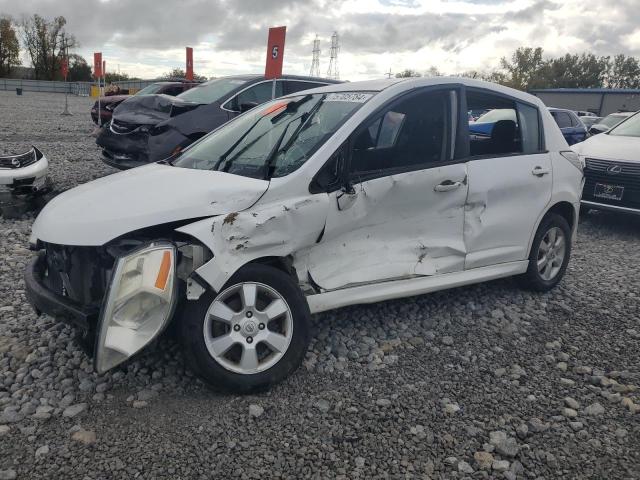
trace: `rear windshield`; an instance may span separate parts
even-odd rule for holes
[[[614,126],[623,121],[626,117],[621,115],[618,115],[612,114],[607,116],[599,122],[600,124],[605,125],[605,126],[610,128]]]
[[[311,94],[275,100],[255,108],[218,129],[182,153],[172,164],[177,167],[221,171],[249,177],[266,179],[288,175],[305,163],[318,148],[332,136],[339,127],[374,94],[366,92],[351,92],[347,93]]]
[[[151,84],[134,94],[135,96],[146,95],[154,94],[158,92],[162,89],[162,85],[160,84]]]
[[[232,91],[240,87],[249,81],[237,78],[225,78],[211,81],[196,86],[187,91],[180,94],[177,97],[185,101],[203,104],[208,104],[220,100]]]
[[[635,114],[622,123],[621,123],[608,132],[610,135],[617,136],[623,136],[640,137],[640,116],[637,114]]]

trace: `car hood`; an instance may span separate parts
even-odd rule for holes
[[[619,136],[611,135],[602,133],[591,137],[585,141],[572,146],[573,150],[580,155],[587,157],[634,162],[640,162],[640,156],[638,153],[640,150],[640,137]]]
[[[37,240],[49,243],[84,246],[99,246],[129,232],[157,225],[230,213],[246,209],[253,205],[268,188],[269,182],[220,172],[180,168],[162,164],[152,164],[112,175],[85,184],[60,194],[47,204],[34,222],[31,239],[33,244]]]
[[[163,94],[132,96],[128,98],[115,109],[113,114],[113,118],[122,123],[142,125],[155,125],[170,118],[200,107],[202,104],[187,102],[176,97]]]

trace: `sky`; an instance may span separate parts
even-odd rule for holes
[[[383,77],[386,72],[396,73],[408,68],[426,74],[432,66],[447,75],[471,70],[486,71],[497,68],[500,59],[522,46],[542,47],[548,56],[587,52],[603,55],[623,54],[640,56],[640,0],[617,0],[613,2],[576,0],[189,0],[0,0],[0,15],[7,14],[18,20],[34,13],[49,18],[61,15],[67,19],[67,31],[75,36],[79,44],[77,51],[91,63],[93,51],[102,51],[109,71],[118,70],[142,78],[153,78],[185,64],[185,46],[194,47],[194,72],[208,77],[242,73],[264,73],[268,27],[287,25],[283,73],[306,75],[310,71],[313,40],[317,34],[321,42],[320,71],[323,76],[328,70],[331,35],[336,30],[340,36],[339,69],[341,78],[352,81]]]

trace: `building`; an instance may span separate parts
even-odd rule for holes
[[[603,116],[613,113],[623,111],[635,111],[640,110],[640,89],[571,88],[559,88],[557,89],[541,89],[531,90],[530,93],[538,97],[549,107],[563,108],[574,110],[591,111],[599,116]]]

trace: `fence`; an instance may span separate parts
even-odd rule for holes
[[[25,92],[33,92],[68,93],[81,96],[89,96],[91,91],[91,86],[96,84],[92,82],[70,82],[37,80],[10,79],[0,78],[0,91],[14,91],[19,87]],[[139,90],[159,80],[131,80],[114,82],[113,85],[117,85],[122,89],[132,89]]]

